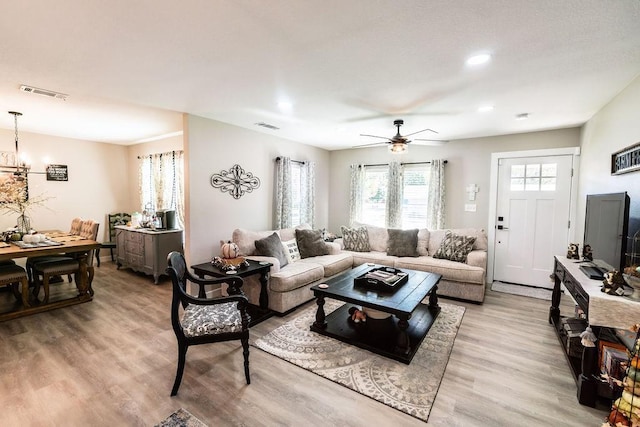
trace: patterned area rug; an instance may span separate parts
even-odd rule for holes
[[[440,303],[441,312],[416,353],[410,365],[404,364],[322,335],[310,331],[309,327],[315,319],[316,306],[307,308],[297,317],[261,338],[257,339],[253,345],[271,354],[417,418],[423,421],[427,421],[449,358],[465,309],[459,306]],[[342,302],[327,300],[324,308],[327,314],[341,306]]]
[[[186,410],[182,408],[180,408],[160,423],[154,427],[206,427],[208,426],[198,419],[193,415]]]
[[[513,284],[500,282],[492,282],[491,290],[498,292],[511,294],[529,297],[546,300],[550,301],[552,296],[552,289]]]

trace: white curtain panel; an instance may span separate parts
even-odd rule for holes
[[[351,225],[355,222],[361,220],[362,208],[362,199],[364,180],[364,165],[352,164],[350,167],[350,194],[349,217],[349,224]]]
[[[139,194],[142,210],[150,206],[153,211],[164,209],[172,209],[176,211],[177,226],[183,229],[184,223],[184,154],[181,150],[142,156],[139,159]]]
[[[387,189],[386,210],[386,226],[389,228],[402,228],[402,207],[403,193],[402,170],[400,163],[396,161],[392,161],[389,165]]]
[[[315,162],[305,162],[301,169],[301,210],[300,214],[301,218],[301,224],[308,223],[313,229],[315,216]]]
[[[444,174],[445,160],[431,160],[430,165],[430,172],[428,196],[428,206],[427,227],[429,230],[442,229],[445,227],[445,197],[446,193],[445,188],[445,178]]]
[[[292,227],[292,220],[291,203],[292,199],[291,176],[291,159],[288,157],[281,157],[276,160],[275,205],[275,218],[274,229],[280,229]]]

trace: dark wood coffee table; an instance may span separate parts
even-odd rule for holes
[[[403,269],[409,276],[408,282],[395,291],[386,291],[372,290],[364,286],[354,286],[354,279],[369,270],[380,266],[373,266],[364,264],[324,282],[329,287],[325,288],[316,285],[311,288],[316,298],[317,308],[316,319],[309,329],[313,331],[368,350],[381,355],[409,364],[427,333],[440,312],[437,296],[437,285],[441,278],[439,274]],[[349,308],[354,305],[366,307],[391,314],[387,319],[374,319],[370,317],[363,323],[355,323],[350,320]],[[324,307],[326,297],[348,303],[325,316]],[[429,295],[429,305],[421,304],[422,300]]]
[[[232,275],[243,278],[255,275],[259,275],[259,280],[261,285],[261,289],[259,301],[259,306],[251,304],[248,307],[248,312],[251,318],[250,327],[265,320],[274,315],[273,311],[268,308],[268,295],[267,291],[268,275],[272,264],[267,262],[260,262],[253,260],[247,260],[250,266],[237,269]],[[223,271],[216,267],[210,262],[191,266],[195,275],[201,278],[208,276],[218,278],[228,276],[227,272]],[[205,295],[199,295],[202,299]]]

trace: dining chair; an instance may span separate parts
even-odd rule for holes
[[[170,252],[167,258],[167,274],[172,278],[173,292],[171,310],[171,320],[178,344],[178,365],[171,396],[176,396],[183,376],[188,346],[235,340],[240,340],[243,348],[244,364],[246,383],[250,385],[249,360],[249,324],[250,318],[247,312],[248,301],[241,291],[243,280],[237,276],[232,276],[214,279],[201,279],[191,274],[187,269],[184,257],[180,252]],[[229,296],[210,298],[199,298],[191,295],[186,291],[189,283],[199,286],[199,295],[206,295],[206,286],[218,286],[223,283],[227,283]]]
[[[41,283],[44,290],[44,303],[49,302],[51,277],[55,276],[68,275],[73,274],[77,284],[81,269],[80,260],[77,255],[69,254],[52,259],[47,259],[33,263],[32,269],[35,283],[34,288],[34,295],[37,297]],[[78,235],[84,239],[95,240],[99,229],[99,223],[89,219],[83,221]],[[89,293],[93,295],[92,283],[94,276],[93,260],[94,252],[92,249],[88,254],[86,259],[88,278],[87,276],[88,289]]]
[[[127,225],[131,220],[131,215],[128,213],[117,213],[108,215],[109,237],[109,242],[101,242],[101,247],[96,250],[96,256],[97,266],[100,267],[100,250],[103,248],[109,248],[112,262],[115,261],[113,251],[116,247],[116,239],[115,235],[116,230],[115,227],[119,225]]]
[[[17,299],[22,301],[24,307],[29,307],[28,298],[28,288],[29,286],[28,277],[25,269],[20,266],[16,265],[14,261],[11,260],[7,261],[0,261],[0,286],[9,286]],[[17,289],[21,285],[21,290]]]
[[[59,260],[67,255],[61,254],[59,255],[50,255],[30,257],[27,258],[25,266],[28,276],[29,283],[33,283],[33,264],[37,262],[41,262],[47,260]],[[69,234],[72,235],[79,235],[82,226],[83,220],[79,217],[72,219]],[[68,278],[69,282],[73,281],[72,280],[70,274]]]

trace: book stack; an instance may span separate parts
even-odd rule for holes
[[[392,284],[404,277],[398,274],[382,270],[374,270],[369,272],[365,276],[365,278],[379,280],[385,282],[383,283]]]

